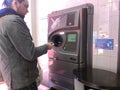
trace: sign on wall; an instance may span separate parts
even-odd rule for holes
[[[114,41],[113,39],[96,39],[95,42],[95,48],[100,49],[109,50],[113,50],[114,44],[113,45]]]

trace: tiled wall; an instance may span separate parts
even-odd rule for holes
[[[48,14],[53,11],[55,11],[61,9],[67,8],[79,5],[87,3],[92,3],[94,6],[94,17],[93,34],[93,67],[95,68],[99,68],[109,70],[115,72],[117,71],[117,61],[118,43],[118,34],[119,16],[119,0],[61,0],[58,2],[55,1],[57,0],[52,0],[55,2],[49,2],[49,4],[46,4],[47,0],[44,0],[43,4],[42,1],[43,0],[37,0],[37,8],[40,8],[36,10],[37,12],[37,44],[43,44],[47,42],[47,14]],[[97,39],[113,39],[114,41],[114,45],[113,50],[97,49],[95,46],[95,40]],[[47,54],[46,56],[40,58],[42,61],[47,60]],[[48,64],[46,64],[42,66],[46,66]]]
[[[117,68],[117,61],[118,39],[119,18],[119,0],[97,0],[98,2],[97,1],[97,6],[94,8],[96,9],[95,16],[97,17],[94,17],[94,30],[93,28],[94,32],[92,33],[97,35],[94,35],[94,40],[97,39],[113,39],[114,41],[114,45],[113,50],[97,49],[94,47],[93,57],[93,67],[98,68],[100,68],[108,70],[115,72],[116,72]],[[94,42],[93,45],[94,46]]]

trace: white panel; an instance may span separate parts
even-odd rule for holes
[[[84,90],[84,84],[83,84],[76,79],[74,79],[74,88],[75,86],[74,90]]]

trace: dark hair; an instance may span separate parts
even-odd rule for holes
[[[13,0],[4,0],[2,4],[3,5],[7,7],[11,7],[11,4]],[[25,0],[16,0],[20,3],[24,1]]]

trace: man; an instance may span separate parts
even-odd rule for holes
[[[32,38],[30,34],[29,30],[24,21],[24,18],[27,12],[28,12],[28,8],[29,4],[28,5],[28,0],[4,0],[3,2],[4,8],[0,10],[0,70],[2,74],[3,78],[5,82],[8,86],[10,90],[37,90],[36,79],[38,76],[37,61],[37,57],[38,57],[48,52],[46,51],[54,46],[50,43],[48,43],[44,45],[37,47],[35,47],[33,41],[32,43]]]

